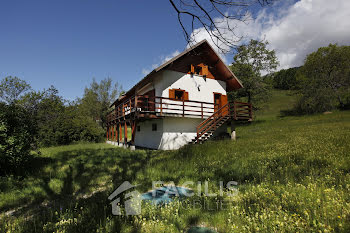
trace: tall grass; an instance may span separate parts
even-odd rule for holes
[[[260,120],[248,125],[237,126],[237,141],[211,141],[200,145],[188,146],[176,151],[153,151],[139,150],[134,152],[102,144],[87,144],[43,149],[39,158],[44,160],[43,164],[30,176],[21,181],[10,178],[1,181],[1,207],[3,211],[29,203],[41,203],[40,211],[30,206],[7,217],[3,215],[0,221],[0,231],[27,232],[183,232],[193,225],[206,226],[219,232],[350,232],[350,112],[343,111],[325,115],[280,118],[276,114],[260,113]],[[112,190],[126,180],[139,185],[138,190],[142,192],[150,189],[154,179],[181,185],[184,181],[209,181],[210,193],[219,193],[219,181],[238,181],[238,194],[232,197],[212,197],[198,196],[187,199],[199,201],[200,205],[183,207],[176,202],[160,207],[144,204],[141,216],[112,216],[108,196]],[[223,200],[228,203],[228,208],[206,208],[205,203],[212,207],[218,202]]]

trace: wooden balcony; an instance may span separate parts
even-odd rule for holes
[[[217,104],[206,102],[187,100],[179,100],[156,96],[152,97],[139,95],[138,96],[134,96],[124,101],[118,105],[107,115],[107,124],[112,125],[118,122],[122,122],[126,120],[145,119],[159,118],[167,116],[182,117],[188,117],[206,119],[210,117],[222,107]],[[226,113],[235,120],[252,120],[252,106],[248,103],[238,102],[228,103],[229,109]]]

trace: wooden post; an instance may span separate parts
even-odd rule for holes
[[[163,108],[162,107],[162,97],[160,97],[160,114],[162,115]]]
[[[131,144],[134,145],[135,143],[135,137],[136,133],[137,121],[133,121],[132,124],[132,133]]]
[[[119,146],[119,123],[117,123],[116,126],[116,140],[118,143]]]
[[[107,142],[109,138],[108,131],[109,133],[109,127],[107,125],[106,136]]]
[[[203,102],[201,102],[201,117],[203,120],[203,114],[204,116],[203,109]]]
[[[182,100],[183,106],[183,114],[182,114],[184,118],[185,112],[185,107],[184,102],[185,104],[184,100],[185,99]]]
[[[119,138],[118,142],[119,144],[122,140],[122,126],[120,122],[119,125]]]
[[[111,127],[109,127],[109,140],[111,140]]]
[[[112,127],[112,132],[111,141],[114,141],[114,125],[112,125],[111,129]]]
[[[127,143],[127,135],[128,137],[127,132],[127,123],[128,122],[124,121],[124,145],[128,144]]]
[[[234,120],[237,120],[237,115],[236,102],[232,103],[234,104]]]
[[[131,139],[131,143],[130,148],[131,150],[135,150],[135,141],[136,127],[137,123],[135,119],[134,121],[131,121],[131,134],[132,132]]]
[[[252,118],[252,105],[253,104],[249,103],[249,116],[251,120]]]
[[[231,129],[231,140],[236,140],[236,136],[235,125],[234,121],[231,121],[231,125],[230,123]]]
[[[117,124],[115,124],[114,127],[114,140],[116,143],[117,139]]]

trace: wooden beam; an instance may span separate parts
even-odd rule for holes
[[[119,144],[122,140],[122,125],[123,124],[119,123],[119,137],[118,142]]]
[[[132,133],[131,144],[134,145],[135,143],[135,137],[136,133],[137,121],[136,120],[132,122]]]
[[[112,134],[111,141],[114,141],[114,130],[115,126],[113,124],[112,127]]]
[[[127,142],[127,135],[128,137],[127,132],[127,123],[128,122],[124,121],[124,142],[126,146]]]

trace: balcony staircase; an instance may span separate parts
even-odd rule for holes
[[[230,120],[241,121],[252,121],[252,105],[248,103],[238,102],[229,102],[218,109],[209,117],[205,120],[200,123],[197,127],[197,136],[189,143],[194,144],[200,144],[207,140],[211,138],[216,130],[225,123]]]

